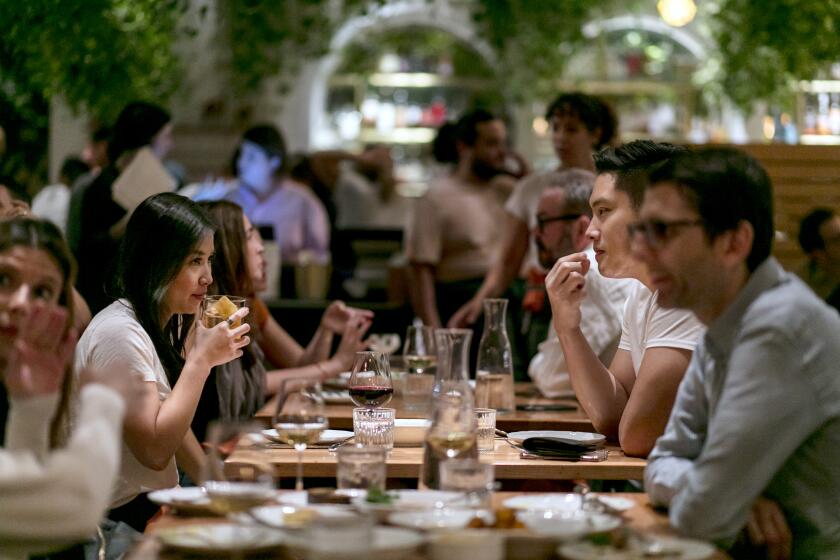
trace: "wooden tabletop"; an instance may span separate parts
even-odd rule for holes
[[[218,522],[224,522],[223,518],[194,517],[190,518],[177,517],[170,511],[166,511],[163,515],[150,524],[146,531],[146,535],[127,556],[127,560],[150,560],[183,558],[175,552],[162,553],[160,543],[152,537],[157,530],[181,525]],[[647,495],[639,493],[609,494],[627,498],[635,502],[635,506],[621,514],[626,526],[645,535],[672,536],[677,535],[669,524],[667,515],[650,507]],[[526,529],[504,531],[506,542],[506,550],[505,559],[510,560],[545,560],[557,558],[555,552],[557,545],[553,540],[543,537],[537,537]],[[499,508],[505,500],[520,493],[498,492],[493,494],[493,508]],[[262,555],[267,558],[289,558],[281,549],[275,555]],[[729,558],[727,554],[718,550],[712,559],[721,560]],[[419,560],[427,557],[421,552],[414,557]]]
[[[532,383],[515,383],[516,405],[532,405],[549,404],[570,406],[571,410],[559,411],[517,411],[507,414],[497,414],[497,427],[508,432],[523,430],[565,430],[594,432],[595,430],[591,422],[574,398],[550,399],[541,396]],[[329,404],[325,406],[330,428],[337,429],[352,430],[352,412],[355,405],[350,404]],[[406,410],[400,397],[396,395],[387,406],[396,409],[398,418],[423,418],[425,414]],[[257,420],[269,427],[276,408],[276,398],[272,398],[255,416]]]
[[[497,438],[494,452],[481,454],[480,460],[495,464],[495,476],[497,480],[566,480],[579,479],[602,480],[643,480],[646,460],[628,457],[616,446],[608,446],[609,453],[607,460],[600,462],[576,462],[539,459],[520,459],[520,452],[509,445],[503,440]],[[275,475],[279,477],[295,477],[298,454],[293,449],[273,447],[236,450],[226,461],[226,469],[233,474],[240,468],[256,463],[261,464],[268,462],[273,466]],[[423,447],[400,447],[392,449],[387,459],[387,478],[418,479],[423,458]],[[332,478],[336,476],[336,455],[324,448],[304,450],[303,468],[304,477]]]

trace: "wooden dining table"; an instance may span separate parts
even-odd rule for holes
[[[516,401],[517,407],[561,407],[565,410],[518,410],[504,414],[497,414],[496,427],[507,432],[525,430],[565,430],[591,432],[596,431],[592,424],[579,404],[572,395],[562,398],[543,398],[532,383],[519,382],[515,384]],[[331,429],[353,430],[353,411],[354,405],[350,402],[343,403],[327,402],[325,412]],[[407,410],[400,395],[398,393],[387,406],[396,409],[396,418],[425,418],[425,413]],[[277,398],[273,397],[255,416],[256,420],[265,425],[270,426],[277,407]]]
[[[539,480],[549,481],[582,479],[597,480],[639,480],[643,478],[646,460],[627,456],[616,446],[607,446],[608,456],[606,460],[598,462],[522,458],[521,452],[502,439],[496,439],[494,451],[480,454],[480,460],[494,464],[496,479],[502,481],[516,481]],[[229,475],[235,475],[241,470],[253,470],[252,465],[270,464],[276,477],[295,477],[298,453],[293,449],[274,445],[255,445],[247,448],[240,448],[229,456],[224,466]],[[423,447],[396,447],[389,452],[386,462],[386,476],[390,479],[418,479],[423,459]],[[303,451],[303,472],[305,478],[336,478],[337,455],[326,448],[316,448]]]
[[[147,526],[144,537],[136,543],[126,556],[126,560],[173,560],[187,557],[175,551],[163,550],[161,543],[154,537],[157,531],[188,525],[225,522],[225,518],[215,517],[180,517],[168,508],[164,508],[164,513]],[[669,524],[667,513],[651,508],[647,495],[642,493],[612,493],[608,496],[627,498],[633,502],[633,506],[620,514],[625,527],[645,537],[674,537],[678,534]],[[557,554],[557,541],[548,537],[539,537],[527,529],[498,530],[494,529],[479,529],[479,531],[497,531],[505,537],[505,560],[546,560],[560,558]],[[495,510],[499,509],[508,498],[523,494],[507,492],[495,492],[492,497],[492,505]],[[282,548],[273,553],[263,553],[258,557],[284,559],[289,558],[288,553]],[[725,552],[718,549],[710,556],[711,560],[724,560],[730,558]],[[429,557],[425,549],[420,549],[410,559],[421,560]]]

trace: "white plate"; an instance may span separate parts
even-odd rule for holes
[[[614,510],[620,512],[626,511],[633,508],[636,504],[632,499],[616,496],[598,494],[596,499]]]
[[[558,547],[558,553],[563,557],[572,560],[641,560],[653,557],[651,553],[647,553],[637,545],[630,544],[624,549],[618,549],[612,546],[596,545],[587,541],[565,544]],[[678,538],[652,537],[653,541],[660,544],[663,552],[656,555],[681,560],[701,560],[711,557],[716,550],[714,546],[706,542]]]
[[[321,391],[321,396],[326,404],[354,404],[350,395],[349,390],[335,390],[325,389]]]
[[[573,513],[581,509],[582,505],[581,494],[565,493],[554,493],[552,494],[540,494],[515,496],[504,501],[503,505],[508,508],[518,510],[548,511]]]
[[[153,491],[148,494],[148,499],[156,504],[170,506],[184,513],[206,513],[210,512],[210,501],[201,487],[175,487],[171,488]]]
[[[508,433],[508,439],[520,444],[526,439],[535,437],[558,438],[562,438],[572,440],[583,445],[595,444],[604,442],[606,439],[605,435],[594,433],[571,431],[562,431],[541,430],[537,431],[518,431]]]
[[[372,549],[370,557],[379,560],[396,560],[409,557],[425,542],[424,537],[418,532],[404,528],[374,527],[373,532]],[[293,536],[289,538],[289,549],[293,556],[306,556],[305,551],[309,549],[309,544],[304,538]],[[358,559],[358,555],[352,557],[340,550],[333,552],[318,550],[317,557],[322,559],[337,558],[346,559],[350,557]]]
[[[227,555],[237,552],[244,552],[251,553],[273,549],[283,544],[286,540],[284,534],[275,530],[257,526],[241,525],[230,523],[222,524],[195,524],[161,529],[153,533],[165,547],[200,554]]]
[[[305,526],[315,519],[326,517],[338,517],[355,516],[347,507],[325,504],[303,506],[273,505],[257,507],[250,510],[250,515],[263,524],[278,528],[300,528]],[[247,522],[247,515],[243,515],[242,520]]]
[[[304,506],[308,505],[308,495],[307,491],[292,491],[290,492],[283,492],[279,493],[277,500],[281,505]]]
[[[320,436],[318,443],[321,444],[329,444],[346,439],[353,436],[353,432],[344,430],[333,430],[329,429],[323,431]],[[272,441],[285,444],[286,442],[280,439],[276,429],[266,429],[261,432],[263,436]]]
[[[460,500],[463,495],[457,492],[430,490],[397,490],[388,493],[395,497],[390,504],[366,502],[366,496],[359,496],[352,499],[351,503],[356,507],[362,510],[386,512],[395,511],[409,511],[428,510],[443,507],[447,504]]]
[[[423,511],[408,511],[396,512],[389,515],[388,520],[389,524],[420,530],[445,529],[462,529],[479,514],[478,510],[440,508]]]
[[[566,540],[575,539],[587,535],[609,531],[618,528],[622,523],[621,519],[614,516],[590,512],[578,511],[573,513],[550,511],[521,511],[517,513],[517,518],[536,534]]]

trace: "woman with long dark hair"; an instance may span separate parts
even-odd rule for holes
[[[85,540],[92,535],[109,500],[118,467],[124,399],[130,388],[123,380],[83,373],[73,434],[66,438],[67,413],[72,377],[70,369],[76,337],[73,327],[73,260],[58,229],[48,222],[27,217],[0,221],[0,391],[0,436],[6,435],[0,454],[0,555],[6,557],[45,552],[67,543]],[[81,555],[81,547],[77,547],[63,556]]]
[[[200,202],[216,226],[213,272],[214,281],[210,288],[211,293],[245,297],[252,312],[249,319],[255,344],[245,348],[242,358],[215,368],[206,386],[192,427],[199,439],[209,421],[219,418],[225,420],[250,418],[263,405],[266,396],[277,392],[283,379],[296,378],[309,378],[315,381],[327,379],[350,369],[355,352],[364,348],[362,338],[371,324],[372,312],[348,307],[341,302],[332,303],[322,318],[321,324],[307,347],[303,348],[272,318],[265,305],[255,294],[265,289],[266,277],[262,242],[258,232],[238,205],[227,201]],[[342,337],[336,353],[329,356],[335,334]],[[279,368],[266,371],[265,364]]]
[[[124,522],[140,532],[157,509],[145,496],[148,491],[178,485],[175,458],[193,480],[200,480],[204,456],[190,426],[204,384],[212,368],[242,356],[242,350],[249,342],[247,322],[236,328],[229,327],[248,313],[247,308],[238,310],[228,321],[208,330],[193,320],[212,280],[211,264],[214,227],[204,211],[188,199],[172,193],[164,193],[147,198],[132,214],[119,250],[113,294],[119,299],[96,315],[79,342],[76,365],[111,371],[113,375],[134,375],[145,380],[143,397],[130,404],[126,414],[121,470],[109,515],[111,520]]]

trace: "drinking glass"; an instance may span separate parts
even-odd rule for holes
[[[374,488],[384,491],[386,480],[386,455],[387,451],[383,448],[367,447],[360,444],[343,446],[337,450],[337,489],[354,489],[367,490]]]
[[[323,400],[315,385],[310,387],[311,379],[293,379],[283,381],[278,394],[278,403],[273,422],[279,438],[295,448],[297,452],[297,474],[295,487],[297,491],[303,491],[303,454],[308,445],[316,443],[319,439],[323,431],[327,429],[328,423],[325,413]]]
[[[441,490],[460,492],[466,494],[468,507],[490,508],[492,499],[492,491],[495,487],[494,472],[494,465],[490,463],[483,463],[473,458],[448,460],[440,464]]]
[[[475,410],[477,430],[477,439],[478,451],[482,453],[495,451],[495,445],[496,409],[476,408]]]
[[[232,314],[246,305],[246,298],[229,295],[216,295],[212,296],[205,296],[201,305],[201,321],[205,328],[212,328],[221,322],[226,320]],[[241,326],[243,320],[238,319],[229,327],[233,329]]]
[[[412,325],[408,327],[403,352],[403,360],[406,370],[403,386],[403,396],[405,407],[410,410],[425,410],[431,397],[437,365],[437,352],[433,327]]]
[[[365,446],[381,447],[388,450],[392,449],[394,444],[396,409],[380,407],[376,409],[364,408],[353,408],[353,425],[356,442]]]
[[[356,352],[350,379],[348,385],[351,398],[357,406],[372,409],[385,405],[391,400],[393,393],[393,388],[387,356],[375,351]]]
[[[441,394],[435,402],[430,427],[426,440],[432,449],[451,459],[463,454],[476,446],[476,422],[471,395],[452,392]]]
[[[247,422],[236,422],[214,421],[209,424],[206,444],[210,449],[204,466],[202,488],[209,499],[211,509],[220,514],[226,514],[244,511],[264,503],[276,496],[271,465],[258,454],[245,465],[225,467],[225,459],[236,450],[259,444],[261,440],[259,424]]]

